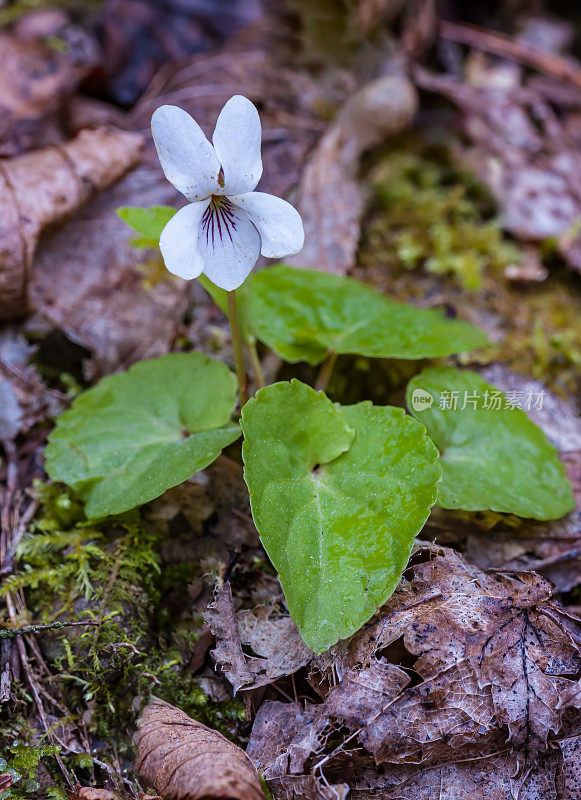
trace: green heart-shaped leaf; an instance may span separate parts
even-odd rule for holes
[[[391,300],[356,280],[310,269],[298,269],[279,265],[254,273],[243,290],[244,300],[257,337],[288,362],[305,361],[313,365],[321,362],[329,350],[342,354],[358,354],[369,357],[416,359],[427,357],[440,357],[484,346],[488,343],[484,333],[468,323],[455,319],[448,319],[439,311],[421,309]]]
[[[236,401],[236,378],[223,363],[195,352],[171,354],[136,364],[125,373],[106,377],[75,400],[71,407],[59,417],[46,449],[46,469],[51,479],[69,484],[86,502],[86,515],[91,518],[120,513],[153,499],[214,461],[224,447],[240,436],[240,427],[229,420]]]
[[[342,407],[336,406],[324,395],[295,380],[275,384],[262,390],[244,406],[241,423],[244,435],[243,456],[253,515],[262,542],[280,576],[289,610],[305,642],[315,651],[320,653],[339,640],[355,633],[387,599],[395,589],[408,560],[414,538],[421,529],[436,498],[440,470],[437,451],[421,425],[396,407],[374,407],[368,402]]]
[[[439,448],[442,462],[442,480],[438,495],[438,505],[450,509],[483,510],[488,509],[541,520],[560,518],[574,508],[572,490],[556,448],[520,408],[510,406],[505,395],[475,372],[448,367],[428,368],[410,380],[407,390],[407,404],[411,412],[425,424],[431,437]]]

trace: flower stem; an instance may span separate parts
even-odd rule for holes
[[[265,388],[265,380],[264,375],[256,347],[256,343],[253,341],[248,344],[248,350],[254,379],[259,388]]]
[[[337,353],[330,349],[321,367],[315,386],[316,391],[322,390],[326,391],[332,373],[337,359]]]
[[[236,301],[236,291],[227,291],[228,313],[231,330],[231,334],[236,371],[238,381],[240,408],[248,401],[247,385],[247,377],[244,359],[243,346],[238,317]]]

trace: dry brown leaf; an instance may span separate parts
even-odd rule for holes
[[[559,102],[559,96],[541,83],[520,84],[520,69],[508,61],[490,64],[480,57],[467,62],[482,65],[466,83],[449,76],[431,74],[420,68],[415,70],[416,80],[420,87],[446,96],[460,109],[463,129],[471,144],[462,152],[468,165],[489,187],[501,209],[501,222],[504,228],[525,242],[539,242],[551,238],[572,269],[581,270],[581,237],[578,230],[578,221],[581,214],[581,160],[578,135],[568,124],[569,110],[557,116],[551,104]],[[576,113],[581,106],[578,98],[575,108]]]
[[[413,567],[413,582],[402,582],[396,599],[385,606],[383,617],[349,644],[345,663],[365,664],[373,654],[402,636],[405,649],[417,658],[413,668],[423,677],[423,683],[404,692],[398,702],[366,727],[365,737],[377,760],[400,760],[409,747],[420,752],[423,738],[423,757],[440,744],[459,747],[449,737],[458,735],[458,714],[472,730],[468,732],[473,743],[505,728],[513,746],[519,746],[528,754],[545,749],[549,732],[559,732],[563,710],[558,708],[558,699],[571,685],[571,678],[581,667],[581,631],[551,597],[551,585],[534,573],[483,573],[452,551],[444,548],[430,548],[431,560]],[[439,736],[418,730],[418,740],[404,732],[401,747],[397,744],[398,707],[423,713],[430,710],[429,697],[440,711],[438,723]],[[470,679],[474,688],[474,697],[470,698]]]
[[[284,752],[284,741],[296,735],[304,718],[300,704],[266,701],[257,714],[248,751],[259,769],[264,772],[279,755],[278,765],[280,774],[268,778],[269,787],[278,800],[298,800],[304,796],[310,800],[331,800],[336,797],[347,797],[358,800],[433,800],[480,800],[485,797],[489,800],[570,800],[577,797],[568,793],[561,780],[561,770],[565,770],[572,786],[575,779],[575,764],[563,754],[563,759],[553,753],[540,759],[533,769],[518,777],[518,762],[516,756],[508,752],[482,756],[477,754],[471,760],[433,765],[401,765],[362,763],[360,754],[346,746],[343,760],[324,777],[312,772],[308,775],[287,775],[288,767]],[[348,777],[350,783],[335,785],[334,780]]]
[[[581,735],[577,735],[563,740],[558,743],[563,757],[563,779],[566,796],[572,800],[578,800],[581,796]]]
[[[0,774],[0,793],[1,793],[8,789],[12,785],[13,781],[13,775],[9,773]]]
[[[162,355],[170,349],[186,308],[191,285],[162,272],[158,281],[148,281],[143,265],[149,255],[130,246],[131,231],[115,214],[116,207],[127,205],[150,205],[174,203],[174,190],[167,182],[163,183],[150,171],[137,169],[89,203],[59,231],[44,237],[36,255],[30,281],[30,301],[37,314],[29,325],[42,331],[47,327],[64,331],[71,340],[86,347],[94,357],[85,364],[85,377],[94,379],[141,359]],[[159,255],[155,254],[158,265],[162,269]]]
[[[250,648],[258,657],[246,656],[248,664],[255,676],[252,685],[243,688],[254,688],[271,683],[281,677],[291,675],[311,661],[313,653],[303,641],[297,627],[288,614],[283,614],[273,606],[258,606],[252,610],[246,609],[240,610],[236,615],[241,644]]]
[[[574,512],[563,519],[548,523],[534,523],[529,520],[514,520],[514,526],[501,518],[497,527],[489,531],[479,530],[472,520],[468,520],[456,541],[462,540],[468,560],[483,569],[492,568],[507,570],[534,569],[553,583],[559,591],[566,592],[581,583],[581,523],[578,512]],[[445,519],[439,522],[445,528],[450,527]]]
[[[322,784],[314,775],[302,774],[305,760],[318,745],[318,723],[316,711],[297,702],[266,701],[262,705],[255,719],[247,753],[263,776],[267,777],[270,788],[277,798],[292,800],[304,797],[310,800],[342,800],[348,796],[350,787],[345,783]],[[288,751],[289,746],[300,731],[304,731],[302,753],[296,745],[293,754]]]
[[[23,335],[6,326],[4,331],[0,333],[0,393],[8,392],[3,384],[8,382],[22,413],[13,418],[17,432],[26,433],[38,423],[44,421],[47,416],[54,417],[63,411],[67,403],[67,397],[47,387],[34,365],[30,363],[35,350],[26,340]],[[9,400],[4,403],[0,402],[0,419],[6,424],[6,416],[15,413],[14,402]]]
[[[313,653],[304,643],[296,626],[289,615],[272,606],[261,605],[254,608],[235,611],[229,583],[225,584],[216,591],[214,599],[205,612],[205,618],[216,639],[216,648],[211,652],[217,665],[232,685],[234,691],[255,689],[273,682],[281,677],[291,675],[311,661]],[[254,655],[246,655],[243,646],[251,650]]]
[[[192,650],[191,657],[187,668],[189,672],[194,673],[201,669],[204,664],[207,654],[214,640],[212,633],[208,625],[204,623],[197,633],[197,638]]]
[[[410,125],[417,109],[417,96],[413,86],[404,73],[379,77],[361,88],[346,102],[334,123],[323,136],[307,164],[299,188],[296,204],[302,216],[305,229],[305,243],[301,252],[286,260],[291,264],[316,268],[343,275],[353,266],[360,232],[360,220],[364,203],[360,188],[356,179],[361,157],[365,151],[379,144]]]
[[[135,738],[137,749],[135,766],[138,773],[162,795],[179,800],[205,800],[212,798],[223,800],[265,800],[256,770],[251,761],[242,750],[217,732],[192,719],[182,711],[159,699],[153,699],[142,713]]]
[[[112,791],[106,789],[89,787],[83,787],[77,786],[73,792],[71,800],[119,800],[119,795]]]
[[[74,139],[61,146],[49,147],[2,161],[0,168],[0,318],[16,317],[26,312],[29,304],[28,289],[33,260],[39,237],[45,228],[61,222],[80,208],[93,193],[113,183],[137,161],[142,143],[141,136],[113,129],[84,130]]]
[[[55,126],[50,124],[50,119],[60,107],[65,99],[72,94],[85,72],[84,68],[65,55],[37,41],[20,41],[12,33],[0,32],[0,62],[2,66],[0,73],[0,157],[12,156],[38,146],[59,141],[62,135]]]
[[[551,754],[541,759],[534,769],[527,772],[519,779],[515,778],[518,768],[517,760],[509,752],[490,756],[478,757],[466,762],[444,764],[436,768],[430,767],[407,766],[371,768],[355,779],[350,797],[359,800],[409,800],[413,798],[447,800],[525,800],[571,800],[571,796],[561,791],[559,772],[561,765],[557,755]]]
[[[504,391],[512,391],[523,392],[522,397],[526,398],[529,393],[542,396],[541,408],[536,407],[526,412],[530,419],[541,428],[562,454],[577,452],[581,452],[581,415],[573,400],[569,402],[549,391],[545,385],[540,381],[505,368],[499,364],[494,364],[481,370],[483,377]]]
[[[246,661],[242,648],[232,597],[230,584],[226,582],[216,589],[213,601],[205,611],[205,619],[216,639],[216,648],[212,652],[212,656],[232,686],[235,693],[241,688],[252,683],[254,676]]]
[[[581,705],[580,684],[576,680],[581,667],[581,625],[551,599],[551,586],[535,573],[483,572],[450,549],[432,546],[419,546],[403,581],[377,617],[351,639],[312,659],[311,682],[324,699],[320,705],[269,704],[258,712],[248,752],[280,797],[291,797],[295,782],[315,777],[322,785],[336,783],[338,775],[347,778],[354,796],[427,797],[439,774],[444,798],[475,797],[484,782],[485,765],[494,763],[496,780],[489,796],[505,800],[516,796],[532,800],[543,796],[569,800],[567,795],[557,793],[559,771],[563,768],[563,756],[556,756],[547,740],[566,736],[580,721],[575,709]]]

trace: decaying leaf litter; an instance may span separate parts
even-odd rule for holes
[[[25,99],[12,81],[1,133],[3,195],[0,304],[7,322],[0,341],[2,472],[1,556],[6,628],[71,621],[78,625],[1,639],[0,696],[2,702],[0,786],[12,796],[142,797],[148,791],[170,796],[261,797],[257,769],[276,797],[414,797],[575,798],[580,789],[580,641],[581,531],[579,517],[581,432],[575,399],[580,387],[581,344],[579,326],[577,136],[581,67],[571,54],[575,30],[565,21],[534,14],[516,21],[508,11],[500,33],[438,20],[431,2],[413,3],[402,15],[399,3],[328,4],[322,26],[317,3],[289,2],[283,16],[277,7],[219,48],[175,63],[173,52],[154,53],[143,71],[103,75],[98,47],[107,52],[120,1],[100,21],[105,34],[92,39],[90,21],[47,12],[21,16],[1,34],[10,57],[33,65],[37,94]],[[379,613],[356,635],[316,657],[302,642],[254,528],[235,447],[212,466],[139,511],[86,525],[81,505],[64,487],[44,485],[43,447],[51,422],[81,387],[147,357],[193,346],[233,363],[224,321],[200,288],[168,278],[155,251],[135,250],[114,210],[123,205],[176,204],[177,194],[161,179],[148,131],[150,114],[160,103],[179,103],[209,130],[225,100],[239,91],[260,105],[264,130],[265,190],[294,198],[313,228],[297,264],[356,275],[392,296],[461,313],[487,331],[494,346],[471,365],[498,387],[552,392],[535,419],[558,448],[576,492],[577,509],[560,521],[539,523],[499,513],[433,510],[399,587]],[[329,385],[333,400],[401,402],[410,362],[369,362],[343,355]],[[214,29],[190,48],[215,46],[227,32]],[[460,7],[458,18],[489,28],[486,8],[477,19]],[[76,31],[77,49],[50,49],[51,36],[68,42]],[[87,80],[93,93],[133,108],[127,110],[86,97]],[[200,796],[190,782],[193,768],[208,781]],[[466,170],[466,164],[488,185],[491,195]],[[277,361],[262,353],[275,376]],[[487,225],[486,246],[476,236]]]

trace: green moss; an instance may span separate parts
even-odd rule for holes
[[[581,389],[581,329],[578,323],[581,313],[581,296],[576,278],[565,269],[553,250],[541,247],[541,253],[550,269],[549,279],[539,283],[513,283],[504,276],[506,267],[522,259],[517,244],[503,235],[496,218],[497,210],[491,196],[472,174],[455,162],[450,149],[424,144],[418,137],[408,137],[391,143],[388,152],[378,153],[367,169],[368,179],[375,188],[375,199],[364,222],[354,276],[399,300],[448,307],[453,314],[456,309],[467,319],[486,330],[494,344],[478,357],[480,362],[499,361],[522,373],[531,375],[546,382],[549,388],[564,396],[577,394]]]
[[[581,391],[581,327],[578,322],[581,317],[581,296],[575,276],[561,269],[556,268],[554,274],[545,282],[524,287],[499,287],[489,292],[490,304],[502,309],[506,319],[506,329],[502,340],[491,351],[489,358],[507,362],[515,369],[543,381],[554,391],[563,397],[578,396]]]
[[[131,740],[139,712],[152,695],[159,696],[231,738],[237,739],[239,725],[246,718],[243,704],[233,700],[214,702],[200,686],[200,680],[187,670],[201,621],[189,612],[188,584],[202,576],[200,566],[190,562],[164,568],[160,552],[161,532],[143,523],[139,510],[88,525],[79,502],[63,486],[37,483],[35,487],[42,511],[18,549],[18,571],[4,583],[3,592],[24,592],[29,616],[21,622],[92,621],[100,624],[42,632],[37,638],[52,674],[46,689],[64,705],[56,726],[64,730],[81,717],[100,760],[108,762],[113,754],[117,763],[131,760]],[[27,749],[19,751],[21,760],[28,754],[33,774],[40,764],[47,769],[53,753],[45,748],[41,731],[28,729],[28,719],[36,718],[33,700],[22,691],[18,696],[10,726],[0,727],[0,748],[5,748],[17,738],[26,742]],[[62,755],[65,764],[83,775],[93,761],[90,755]],[[11,766],[20,771],[13,758]]]
[[[25,15],[35,11],[51,8],[61,8],[73,12],[79,12],[88,13],[97,9],[102,5],[102,0],[17,0],[6,7],[0,8],[0,27],[13,23]]]
[[[392,152],[380,162],[369,177],[376,191],[377,201],[367,223],[362,250],[362,263],[379,258],[391,268],[410,270],[423,269],[432,273],[454,276],[467,290],[481,287],[485,271],[500,273],[510,264],[519,263],[519,250],[502,235],[499,225],[492,215],[493,209],[489,195],[473,176],[456,165],[445,149],[426,149],[415,152],[403,149]]]
[[[10,773],[13,777],[13,783],[11,787],[0,794],[0,799],[17,798],[24,800],[39,789],[40,785],[36,779],[39,766],[43,761],[54,760],[55,756],[59,754],[61,747],[51,745],[31,745],[16,740],[3,747],[3,754],[0,758],[0,773]],[[61,796],[65,798],[64,792]]]
[[[351,22],[351,18],[355,4],[354,0],[287,0],[286,6],[290,12],[294,13],[299,30],[299,35],[304,55],[310,60],[320,61],[324,63],[340,61],[344,61],[352,55],[356,44],[356,40]]]

